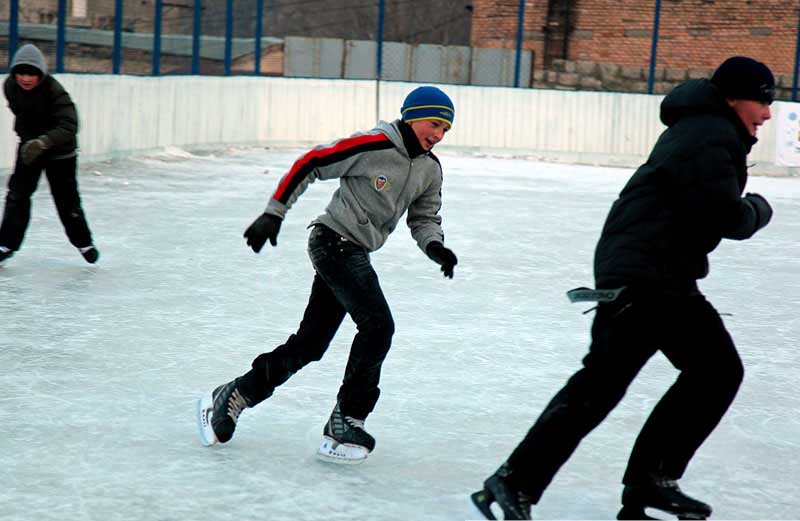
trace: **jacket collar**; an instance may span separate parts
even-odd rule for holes
[[[400,120],[398,123],[398,127],[400,131],[406,149],[410,158],[414,158],[427,153],[422,147],[411,126],[404,121]]]

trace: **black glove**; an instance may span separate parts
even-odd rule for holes
[[[756,230],[760,229],[766,226],[770,221],[772,217],[773,211],[771,207],[765,198],[759,194],[755,193],[747,193],[744,198],[751,205],[755,212],[757,217]]]
[[[438,242],[431,242],[426,249],[426,253],[429,257],[432,260],[441,266],[441,270],[444,274],[444,276],[453,279],[454,267],[458,262],[455,254],[441,243],[437,241]]]
[[[51,140],[46,135],[42,135],[35,139],[29,140],[22,144],[20,150],[20,154],[25,165],[30,165],[36,161],[44,151],[48,149],[52,144]]]
[[[277,237],[283,220],[279,217],[268,213],[263,213],[250,225],[242,236],[247,239],[247,244],[258,254],[268,239],[273,246],[277,246]]]

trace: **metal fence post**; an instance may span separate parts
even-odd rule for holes
[[[226,0],[225,25],[224,65],[224,75],[228,77],[231,73],[232,35],[233,37],[233,0]]]
[[[800,69],[800,11],[798,11],[798,21],[797,34],[793,75],[792,94],[791,99],[794,103],[797,101],[798,81],[798,76]]]
[[[64,71],[65,32],[66,26],[66,18],[67,0],[58,0],[57,13],[57,24],[56,47],[56,72],[60,73]]]
[[[257,0],[256,7],[257,12],[256,15],[255,40],[254,59],[255,57],[254,72],[255,75],[260,75],[261,71],[261,46],[262,32],[263,0]]]
[[[657,56],[657,46],[659,35],[660,13],[660,0],[655,0],[655,9],[651,50],[651,55],[648,80],[648,94],[653,94],[655,71]]]
[[[162,34],[162,0],[155,0],[154,28],[153,35],[152,67],[152,75],[156,76],[160,75],[161,36]]]
[[[121,34],[122,30],[123,8],[123,0],[116,0],[115,5],[115,15],[113,40],[112,63],[112,70],[113,74],[119,74],[120,72],[122,39]]]
[[[385,0],[379,0],[378,11],[377,29],[376,82],[376,121],[380,121],[380,84],[382,73],[382,60],[383,38],[385,7]]]
[[[194,0],[193,19],[192,50],[191,75],[196,75],[199,73],[200,43],[202,12],[202,0]]]
[[[518,25],[516,48],[514,82],[514,87],[519,87],[520,77],[521,59],[523,36],[524,12],[525,4],[525,0],[519,0]]]
[[[11,69],[11,64],[18,45],[18,22],[19,0],[10,0],[9,34],[8,41],[8,68]]]

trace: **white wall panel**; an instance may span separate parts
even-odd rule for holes
[[[80,120],[79,140],[82,160],[100,159],[171,146],[192,146],[222,144],[309,144],[326,142],[372,126],[376,120],[376,82],[368,80],[339,80],[251,77],[201,77],[187,76],[151,77],[62,74],[58,76],[77,104]],[[442,87],[453,98],[456,109],[455,125],[443,145],[475,150],[490,150],[501,153],[522,153],[547,159],[617,165],[635,165],[643,160],[664,127],[657,118],[661,96],[634,94],[447,85]],[[404,96],[419,84],[399,82],[381,82],[379,93],[379,118],[387,120],[397,119]],[[0,110],[0,167],[12,167],[17,139],[11,130],[13,118],[8,110]],[[761,140],[748,160],[772,165],[775,143],[773,124],[769,121],[759,132]]]

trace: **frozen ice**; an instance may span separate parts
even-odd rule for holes
[[[268,244],[259,256],[247,249],[241,233],[263,209],[278,180],[302,150],[231,147],[212,151],[171,150],[164,154],[83,165],[80,179],[83,202],[102,258],[88,266],[63,235],[44,178],[34,199],[33,216],[22,250],[0,267],[0,520],[351,520],[438,520],[475,519],[467,498],[515,447],[551,397],[577,368],[587,349],[592,314],[581,314],[590,306],[569,303],[564,291],[591,282],[593,249],[610,204],[632,170],[440,153],[445,172],[443,217],[447,243],[460,258],[451,281],[417,247],[403,223],[372,259],[395,317],[397,332],[383,370],[381,398],[366,427],[378,439],[375,453],[361,466],[337,466],[318,461],[314,454],[340,382],[355,327],[347,320],[323,360],[306,367],[257,408],[244,411],[232,442],[205,449],[197,439],[192,403],[200,394],[245,372],[254,357],[282,343],[299,324],[314,275],[306,254],[307,224],[323,210],[337,182],[315,182],[289,213],[274,249]],[[773,223],[749,241],[724,241],[711,258],[712,272],[700,286],[724,317],[745,364],[745,382],[727,415],[696,456],[681,484],[685,491],[714,505],[717,519],[794,519],[800,510],[800,395],[797,391],[800,329],[800,179],[753,177],[747,189],[763,193],[776,209]],[[649,411],[678,374],[658,353],[636,379],[620,405],[577,449],[534,510],[534,517],[556,519],[611,519],[619,508],[620,482],[630,448]]]

